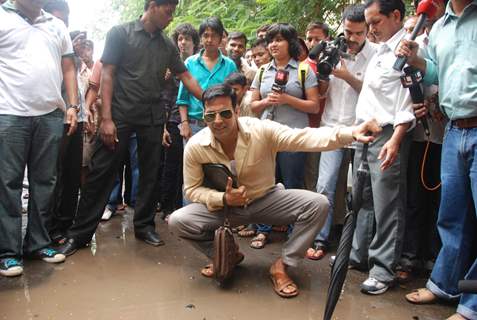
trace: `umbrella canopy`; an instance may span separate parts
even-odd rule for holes
[[[347,274],[350,254],[352,246],[353,237],[356,226],[357,215],[362,205],[362,196],[365,183],[369,176],[369,165],[367,160],[368,144],[364,144],[361,157],[361,162],[357,171],[356,183],[353,183],[352,198],[352,210],[349,211],[345,217],[343,228],[335,260],[332,267],[331,276],[328,292],[327,301],[325,307],[324,320],[330,320],[334,311],[342,290],[345,279]]]

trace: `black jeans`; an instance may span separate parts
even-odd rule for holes
[[[57,182],[55,187],[55,191],[51,208],[51,220],[48,227],[50,236],[63,234],[72,224],[77,211],[78,198],[80,187],[83,146],[83,123],[78,123],[77,130],[70,136],[66,135],[69,129],[69,125],[64,124],[63,136],[61,142],[57,168]]]
[[[183,140],[176,122],[167,122],[167,129],[171,138],[171,143],[170,147],[165,147],[163,152],[164,164],[162,177],[160,201],[163,212],[169,214],[182,206],[183,162]]]
[[[424,188],[421,181],[421,166],[426,145],[426,142],[417,142],[413,141],[411,147],[408,168],[408,200],[406,214],[405,232],[401,262],[401,266],[405,268],[413,268],[417,267],[419,261],[434,261],[440,249],[441,244],[437,229],[437,218],[440,201],[440,188],[435,191],[429,191]],[[430,143],[424,174],[426,184],[433,188],[440,180],[440,174],[441,154],[442,146],[438,144]]]
[[[137,135],[138,149],[139,182],[135,209],[134,222],[135,233],[155,230],[155,212],[157,200],[157,190],[159,186],[160,168],[160,157],[162,149],[162,143],[163,125],[149,126],[139,126],[123,125],[116,130],[119,141],[113,151],[107,148],[98,137],[95,144],[90,166],[90,172],[82,189],[77,215],[73,225],[68,231],[67,236],[74,239],[81,245],[87,244],[91,239],[100,221],[114,184],[119,167],[127,153],[131,134],[135,131]]]

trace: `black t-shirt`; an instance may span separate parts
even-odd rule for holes
[[[179,74],[188,71],[181,59],[178,51],[170,39],[165,36],[161,30],[151,34],[145,31],[141,21],[138,20],[114,27],[107,34],[105,47],[101,60],[103,64],[110,64],[116,66],[112,103],[112,117],[118,127],[123,124],[136,125],[156,125],[165,123],[165,111],[161,103],[161,92],[164,86],[165,71],[169,68],[173,74]]]

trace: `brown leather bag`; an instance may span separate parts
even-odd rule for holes
[[[214,254],[213,259],[214,277],[217,281],[221,285],[232,276],[236,263],[238,248],[228,220],[228,215],[229,209],[226,204],[224,207],[224,224],[215,231],[214,242]],[[225,191],[228,176],[232,178],[234,187],[237,188],[237,182],[235,178],[228,168],[221,164],[203,164],[204,174],[204,185],[219,191]]]
[[[214,243],[214,255],[213,260],[214,278],[221,284],[223,283],[232,276],[236,264],[236,260],[238,249],[231,229],[227,221],[223,226],[219,227],[215,232]]]

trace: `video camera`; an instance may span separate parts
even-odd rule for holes
[[[346,53],[347,49],[347,45],[346,40],[343,35],[339,35],[336,39],[327,42],[323,40],[310,50],[309,58],[317,61],[318,63],[317,67],[318,75],[321,80],[329,80],[329,76],[333,70],[340,61],[340,58],[344,58],[353,59],[352,55]]]

